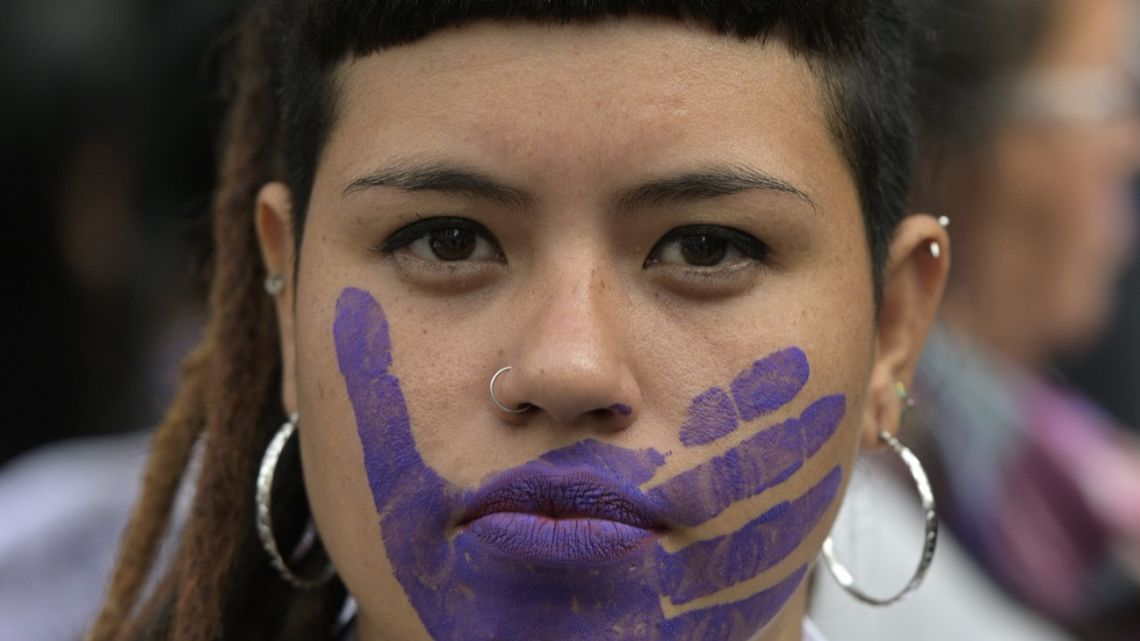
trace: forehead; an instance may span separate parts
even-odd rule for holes
[[[344,181],[383,159],[437,157],[479,167],[493,167],[521,183],[554,189],[576,185],[613,183],[616,169],[648,174],[672,171],[687,164],[749,164],[779,176],[813,195],[839,187],[853,198],[856,189],[831,131],[819,80],[806,61],[794,55],[778,37],[748,41],[675,22],[641,17],[584,24],[480,23],[434,33],[425,39],[346,62],[336,71],[337,117],[321,165]]]
[[[1135,65],[1140,41],[1137,36],[1140,25],[1140,12],[1134,0],[1060,0],[1051,7],[1050,25],[1036,63],[1057,66]]]

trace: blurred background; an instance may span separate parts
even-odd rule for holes
[[[93,607],[136,486],[149,428],[157,423],[176,384],[179,361],[203,331],[209,250],[209,205],[223,104],[217,76],[236,2],[205,0],[191,3],[154,0],[6,0],[0,4],[0,178],[12,227],[6,249],[9,332],[3,354],[10,377],[3,387],[5,429],[0,444],[0,641],[76,638]],[[1115,434],[1136,436],[1140,427],[1140,262],[1134,259],[1138,224],[1136,162],[1110,176],[1112,198],[1123,198],[1129,222],[1115,227],[1121,259],[1110,268],[1104,312],[1026,358],[999,336],[1026,334],[1051,320],[1046,313],[1006,328],[996,299],[1017,299],[973,274],[998,270],[981,238],[1000,237],[1008,249],[1034,242],[1045,219],[1015,219],[1021,235],[1005,235],[970,218],[971,211],[1020,209],[1067,222],[1062,242],[1100,224],[1085,202],[1055,212],[1057,201],[947,202],[946,209],[965,208],[951,225],[951,236],[964,238],[953,269],[962,274],[946,318],[948,329],[958,325],[988,357],[1030,374],[1093,408]],[[1000,86],[1013,87],[1015,78],[1045,79],[1023,85],[1043,97],[1030,101],[1014,133],[1050,144],[1012,150],[1055,167],[1080,155],[1081,143],[1107,136],[1113,144],[1137,133],[1135,127],[1090,130],[1086,121],[1064,128],[1086,92],[1037,72],[1081,66],[1050,61],[1049,37],[1060,38],[1054,25],[1072,23],[1102,0],[948,1],[943,19],[962,23],[928,32],[933,46],[957,35],[948,51],[934,47],[932,64],[943,65],[937,80],[945,90],[1007,101],[1002,114],[1022,114],[1012,91],[989,94],[990,87],[955,84],[973,72],[969,58],[989,40],[1024,40],[1024,49],[997,78]],[[1079,639],[1115,639],[1116,619],[1078,619],[1085,614],[1057,613],[1004,581],[981,545],[965,543],[960,562],[978,568],[1009,601]],[[1044,246],[1045,261],[1021,263],[1019,277],[1002,282],[1038,300],[1065,287],[1089,290],[1101,283],[1064,281],[1094,257],[1060,262],[1061,250]],[[981,137],[997,140],[1011,131],[1005,117],[990,122],[970,105],[962,113],[978,115],[978,127],[947,126],[937,133],[974,161]],[[67,584],[80,593],[70,620],[6,627],[35,598],[55,605],[68,602]],[[1121,44],[1122,73],[1129,74],[1124,117],[1133,119],[1140,48]],[[1078,55],[1106,38],[1094,26],[1064,42]],[[980,19],[967,11],[988,9],[1005,8],[1007,22]],[[1133,604],[1135,584],[1123,579],[1112,597]],[[997,310],[999,331],[989,332],[981,317]],[[1076,169],[1051,176],[1052,182],[1079,179]],[[1140,476],[1140,464],[1123,472],[1122,483]],[[38,539],[41,549],[29,554],[26,540]],[[865,638],[838,631],[833,640]],[[1056,141],[1060,129],[1076,143]],[[1028,14],[1046,22],[1027,27]],[[1125,31],[1135,33],[1137,23],[1129,17]],[[1019,14],[1022,4],[1041,5]]]
[[[217,58],[235,3],[224,1],[183,3],[141,0],[6,0],[0,7],[0,171],[12,233],[6,254],[10,286],[9,333],[4,360],[12,377],[4,387],[7,429],[0,443],[0,465],[33,448],[61,439],[138,430],[155,423],[171,391],[177,362],[200,331],[215,141],[222,109],[216,86]]]
[[[192,4],[137,0],[8,0],[0,5],[0,82],[0,175],[14,232],[5,255],[12,289],[5,360],[13,377],[4,388],[7,431],[0,443],[0,465],[37,446],[61,439],[138,430],[155,423],[169,397],[180,357],[196,340],[202,323],[209,236],[208,212],[217,136],[223,108],[217,77],[228,25],[236,13],[234,0],[206,0]],[[1127,425],[1140,425],[1140,267],[1134,259],[1116,280],[1113,316],[1094,341],[1056,361],[1057,371]]]
[[[6,0],[0,4],[0,178],[11,235],[3,252],[7,284],[4,399],[5,421],[0,446],[0,641],[79,640],[99,603],[122,529],[137,491],[151,429],[158,422],[176,384],[179,362],[202,333],[209,250],[209,209],[217,135],[223,111],[217,76],[236,4],[229,0]]]

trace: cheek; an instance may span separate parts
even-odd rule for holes
[[[305,487],[313,517],[323,545],[351,593],[362,597],[372,604],[399,604],[403,602],[403,591],[394,577],[392,567],[382,546],[377,545],[380,535],[379,521],[367,474],[355,414],[337,361],[332,333],[335,302],[320,299],[319,292],[339,290],[320,287],[321,274],[305,274],[301,280],[297,309],[296,379],[300,420],[299,431]],[[399,613],[399,607],[386,605],[386,609]],[[415,622],[414,612],[402,618]],[[319,295],[306,297],[311,291]]]
[[[645,487],[649,496],[674,507],[681,522],[664,542],[661,571],[666,594],[678,605],[714,596],[729,602],[772,585],[773,577],[785,576],[814,559],[837,513],[842,486],[854,459],[865,395],[865,378],[856,375],[846,381],[841,373],[857,369],[834,368],[836,362],[823,359],[819,372],[810,371],[803,352],[792,347],[757,361],[726,386],[712,388],[694,397],[681,431],[682,444],[671,453],[671,459]]]
[[[846,393],[828,393],[843,389],[812,382],[805,386],[803,392],[782,411],[755,421],[741,422],[738,428],[706,445],[683,446],[672,449],[667,463],[645,487],[651,495],[659,495],[682,507],[683,519],[669,545],[680,548],[698,541],[741,532],[785,503],[799,504],[798,510],[830,524],[839,493],[825,490],[820,485],[841,486],[856,458],[866,393],[856,384]],[[687,425],[704,422],[707,414],[693,421],[692,409],[705,405],[706,392],[694,400]],[[818,549],[822,536],[808,538],[805,549]],[[797,540],[824,529],[807,528],[793,537]],[[718,421],[716,430],[725,432]],[[834,471],[836,479],[827,479]]]

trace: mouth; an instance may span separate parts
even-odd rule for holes
[[[559,564],[601,563],[620,560],[640,550],[665,529],[655,507],[636,487],[626,486],[588,468],[554,469],[549,466],[525,466],[499,475],[466,498],[467,509],[460,523],[461,532],[474,536],[481,544],[502,555],[530,562]]]

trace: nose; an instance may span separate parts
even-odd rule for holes
[[[628,315],[627,304],[597,269],[586,267],[582,269],[565,270],[555,278],[542,278],[541,292],[535,291],[529,297],[533,302],[521,304],[520,327],[510,371],[502,376],[495,391],[498,400],[509,407],[530,406],[530,411],[519,415],[522,420],[618,432],[633,423],[640,408],[640,394],[629,360],[630,349],[624,329]]]

